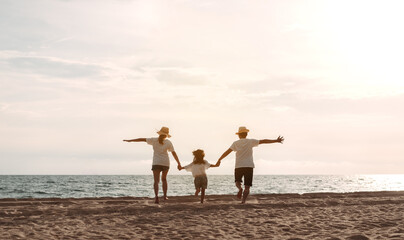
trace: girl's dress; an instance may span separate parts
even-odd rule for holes
[[[192,163],[188,165],[184,166],[184,170],[185,169],[190,172],[192,172],[194,179],[195,188],[202,188],[207,189],[208,182],[206,172],[205,170],[209,168],[211,165],[210,163],[205,160],[203,164],[198,164]]]

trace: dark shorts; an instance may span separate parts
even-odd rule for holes
[[[205,175],[199,175],[201,176],[196,176],[194,180],[194,184],[196,189],[202,188],[207,189],[208,179],[207,181],[207,176]]]
[[[235,171],[235,182],[243,182],[242,179],[244,176],[244,185],[247,186],[252,186],[253,174],[253,168],[245,167],[241,168],[236,168]]]
[[[155,171],[155,170],[158,171],[168,171],[169,169],[169,167],[168,166],[156,165],[152,165],[152,169],[150,170]]]

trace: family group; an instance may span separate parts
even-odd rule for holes
[[[159,189],[160,175],[161,175],[163,194],[163,199],[167,201],[167,176],[170,164],[168,152],[171,152],[178,165],[178,170],[184,169],[191,172],[194,178],[194,183],[196,191],[194,195],[198,196],[201,192],[201,203],[203,203],[208,183],[206,169],[213,167],[219,167],[222,160],[232,152],[236,151],[236,158],[234,175],[236,187],[238,188],[237,198],[241,199],[241,203],[245,203],[250,191],[252,185],[254,164],[252,147],[256,147],[260,144],[283,143],[284,138],[280,136],[276,140],[264,139],[260,140],[247,138],[249,130],[242,125],[236,133],[240,139],[232,143],[229,149],[224,152],[215,164],[211,164],[204,159],[205,155],[203,150],[200,149],[193,151],[194,158],[192,163],[185,166],[181,166],[179,159],[175,151],[172,143],[167,138],[172,137],[169,133],[169,128],[163,127],[156,133],[160,136],[156,138],[139,138],[122,141],[129,142],[145,142],[150,145],[152,145],[154,150],[152,168],[154,179],[154,183],[155,203],[159,203],[158,193]],[[243,178],[244,180],[244,192],[242,186]]]

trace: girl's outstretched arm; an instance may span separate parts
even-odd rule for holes
[[[146,142],[146,138],[138,138],[136,139],[124,140],[122,141],[129,142]]]
[[[192,164],[192,163],[189,164],[184,166],[180,166],[179,170],[180,170],[184,169],[188,171],[188,170],[192,170],[189,168]]]

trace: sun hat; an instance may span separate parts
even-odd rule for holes
[[[245,126],[241,126],[236,134],[244,133],[248,133],[249,131]]]
[[[171,136],[169,133],[169,128],[167,127],[163,127],[159,130],[161,131],[156,132],[160,135],[164,135],[168,137],[169,139]]]

